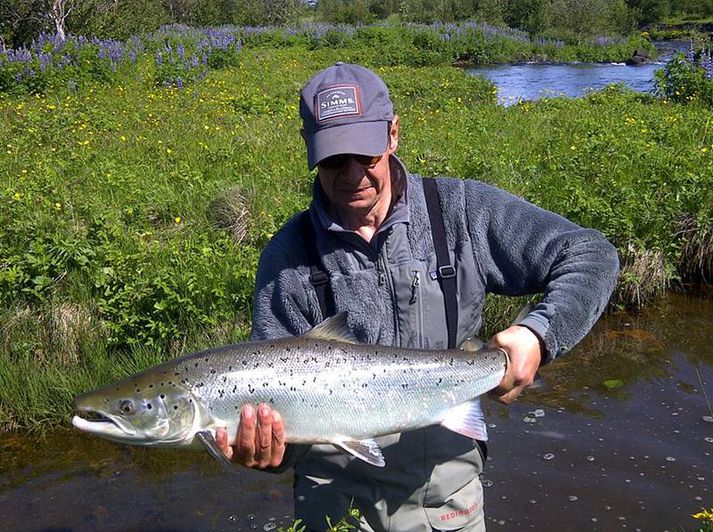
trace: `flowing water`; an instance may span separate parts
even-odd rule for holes
[[[498,102],[503,105],[511,105],[523,100],[534,100],[561,96],[576,97],[584,96],[588,92],[599,90],[610,84],[622,83],[636,92],[654,92],[654,75],[676,51],[686,51],[691,47],[689,42],[656,43],[660,54],[654,62],[637,66],[613,63],[537,64],[513,64],[476,66],[468,69],[470,74],[483,76],[491,80],[498,88]]]
[[[569,354],[542,370],[545,388],[529,391],[518,403],[509,407],[485,401],[490,429],[490,454],[483,479],[488,530],[622,530],[665,531],[695,530],[696,521],[690,515],[713,503],[713,294],[692,297],[674,295],[639,314],[620,313],[602,318],[587,338]],[[126,447],[69,431],[57,431],[41,439],[13,433],[0,436],[0,530],[85,530],[272,530],[292,523],[290,474],[278,475],[240,469],[228,475],[204,453]]]

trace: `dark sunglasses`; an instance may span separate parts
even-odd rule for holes
[[[383,158],[383,154],[377,155],[376,156],[352,154],[338,154],[324,159],[319,162],[318,165],[325,168],[334,170],[343,168],[352,158],[356,160],[356,162],[362,166],[370,168],[374,168],[379,162]]]

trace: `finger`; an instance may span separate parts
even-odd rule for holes
[[[518,387],[499,395],[496,395],[496,400],[503,404],[509,405],[509,404],[513,403],[522,392],[522,390]]]
[[[255,413],[253,405],[244,405],[241,411],[240,422],[237,439],[236,451],[238,462],[246,466],[251,467],[255,464]]]
[[[233,449],[228,443],[228,434],[226,428],[218,428],[216,432],[216,442],[221,451],[225,454],[228,459],[231,460],[233,455]]]
[[[261,404],[258,409],[258,419],[257,428],[255,436],[255,457],[258,467],[267,467],[270,463],[272,451],[272,412],[270,407],[265,404]]]
[[[276,411],[272,411],[272,453],[271,455],[270,466],[275,467],[279,466],[282,462],[285,450],[285,444],[284,425],[280,414]]]

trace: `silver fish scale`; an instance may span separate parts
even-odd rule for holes
[[[474,353],[457,350],[431,351],[354,344],[303,337],[263,342],[246,343],[188,356],[177,361],[175,372],[181,374],[195,396],[205,404],[212,415],[227,425],[230,434],[235,434],[240,407],[246,403],[269,403],[283,416],[288,442],[331,442],[338,436],[359,439],[413,429],[441,422],[448,409],[485,393],[497,386],[505,373],[506,357],[502,351],[491,350]]]

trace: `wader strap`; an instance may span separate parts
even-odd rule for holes
[[[318,300],[322,315],[323,320],[335,314],[334,299],[329,281],[329,277],[324,268],[316,246],[316,236],[309,212],[308,210],[301,213],[302,232],[304,237],[309,258],[310,268],[310,282],[314,287]]]
[[[446,233],[444,225],[441,207],[435,180],[426,178],[422,180],[425,197],[431,228],[432,237],[437,261],[437,274],[444,298],[448,336],[448,348],[455,348],[458,324],[458,310],[456,293],[457,289],[456,280],[456,270],[450,263]]]

